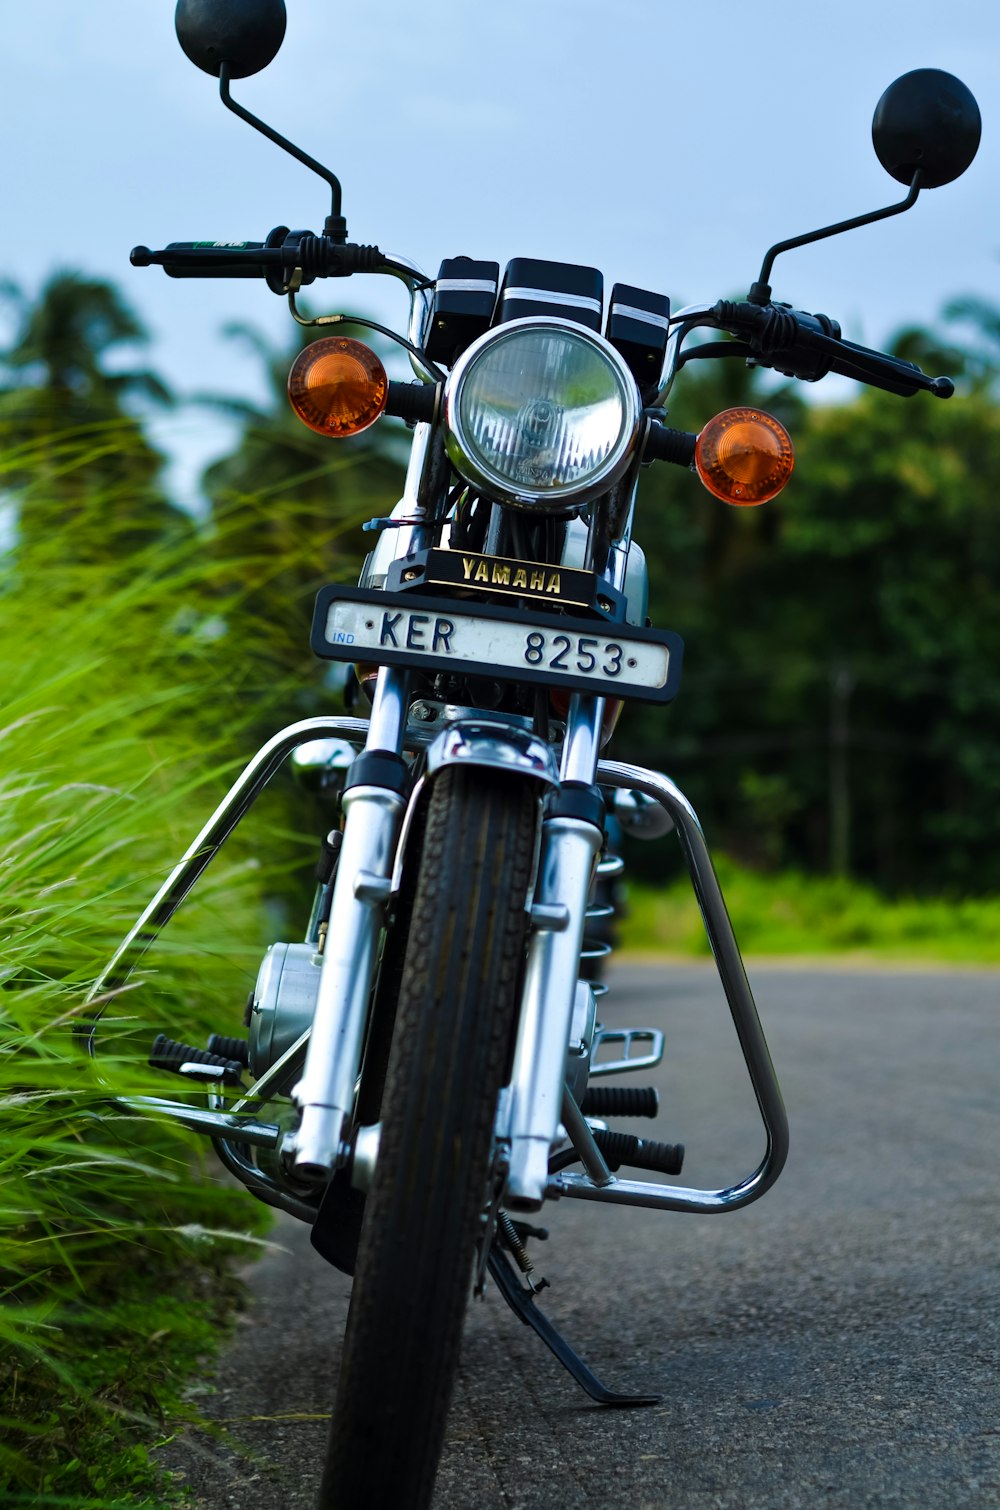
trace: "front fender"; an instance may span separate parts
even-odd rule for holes
[[[426,778],[431,781],[444,768],[454,765],[475,766],[533,778],[553,787],[559,783],[559,772],[555,754],[549,745],[530,730],[503,721],[484,718],[466,718],[449,724],[428,747],[426,758]]]
[[[411,794],[397,848],[392,883],[392,891],[397,894],[401,885],[403,860],[417,813],[425,794],[425,787],[450,766],[465,765],[522,776],[540,782],[544,789],[559,785],[559,770],[555,754],[545,741],[529,730],[498,718],[466,717],[450,723],[436,735],[426,749],[423,774]]]

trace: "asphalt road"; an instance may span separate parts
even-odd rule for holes
[[[564,1200],[546,1213],[552,1239],[535,1251],[539,1270],[552,1281],[543,1306],[601,1377],[620,1388],[661,1391],[661,1406],[613,1412],[594,1407],[493,1290],[471,1308],[434,1510],[619,1510],[749,1510],[1000,1507],[1000,1375],[998,1371],[1000,1071],[1000,974],[856,974],[751,969],[751,979],[789,1112],[793,1152],[775,1189],[744,1211],[713,1217],[605,1208]],[[290,1220],[275,1231],[276,1248],[247,1275],[253,1295],[214,1384],[198,1400],[225,1428],[216,1440],[196,1432],[166,1450],[166,1463],[186,1476],[197,1507],[311,1508],[348,1300],[349,1282],[313,1255],[304,1230]],[[622,967],[605,1002],[605,1022],[663,1027],[668,1049],[660,1070],[661,1118],[631,1129],[688,1145],[683,1184],[719,1188],[754,1168],[762,1150],[759,1116],[712,968]]]

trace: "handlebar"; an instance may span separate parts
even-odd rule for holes
[[[956,392],[953,380],[946,376],[930,377],[915,364],[847,341],[840,341],[841,350],[849,354],[836,357],[830,368],[841,375],[853,378],[907,397],[917,391],[926,391],[939,398],[949,398]],[[894,374],[899,372],[901,385],[912,384],[914,386],[893,386]],[[880,377],[869,375],[873,373],[886,374]]]
[[[833,372],[906,398],[924,390],[941,399],[954,394],[954,383],[947,377],[931,378],[913,363],[842,339],[839,324],[827,316],[800,311],[783,304],[721,301],[713,306],[701,306],[686,328],[701,324],[720,328],[746,344],[751,362],[809,382]],[[423,324],[418,294],[433,285],[403,259],[386,256],[377,246],[339,243],[328,237],[277,226],[263,242],[175,242],[156,252],[144,246],[134,247],[129,257],[133,267],[161,266],[171,278],[264,278],[273,292],[281,294],[325,277],[346,277],[356,273],[387,273],[402,279],[411,290],[411,334]],[[672,340],[665,367],[661,394],[667,390],[677,356],[677,342]]]
[[[949,398],[954,392],[954,383],[947,377],[931,378],[913,363],[842,339],[839,324],[825,315],[815,315],[783,305],[721,301],[711,309],[712,322],[748,344],[755,364],[771,367],[791,377],[815,382],[831,371],[906,398],[924,390],[939,398]]]
[[[307,231],[292,232],[283,226],[270,233],[265,242],[174,242],[158,252],[143,246],[134,247],[129,260],[136,267],[161,266],[171,277],[264,277],[277,292],[284,292],[297,270],[300,284],[311,283],[316,277],[341,277],[360,272],[405,272],[411,276],[412,270],[384,256],[378,247],[353,244],[339,244],[324,236],[316,236]]]
[[[432,282],[418,267],[403,256],[385,254],[376,246],[340,243],[325,235],[317,237],[308,231],[291,231],[283,225],[272,230],[264,242],[175,242],[156,252],[145,246],[134,247],[129,258],[135,267],[161,266],[168,275],[177,278],[264,278],[272,293],[287,295],[320,277],[346,277],[358,272],[390,275],[404,284],[409,294],[408,341],[411,347],[422,348],[431,311]],[[429,381],[426,367],[411,350],[410,360],[415,374],[423,382]]]

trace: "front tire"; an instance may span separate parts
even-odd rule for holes
[[[367,1201],[320,1504],[323,1510],[419,1510],[430,1502],[455,1372],[477,1238],[485,1205],[497,1094],[508,1078],[527,927],[526,901],[533,868],[539,804],[534,788],[502,773],[450,767],[431,783],[382,1109],[379,1155]]]

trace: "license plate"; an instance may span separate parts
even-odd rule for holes
[[[482,604],[469,611],[452,600],[415,594],[379,592],[350,587],[327,586],[317,596],[311,643],[315,654],[326,659],[418,668],[430,674],[447,673],[557,687],[626,699],[665,704],[675,696],[679,682],[683,643],[676,634],[598,620],[539,614]]]

